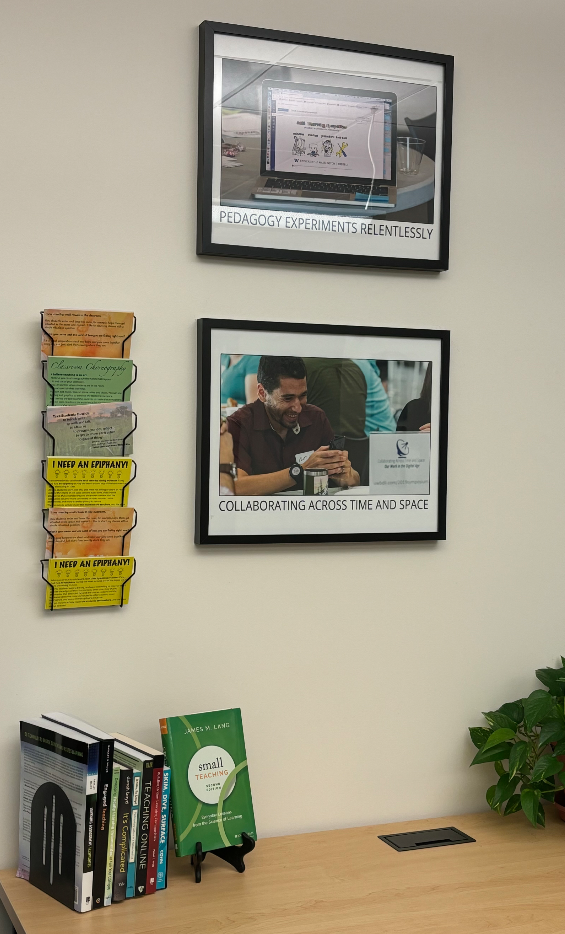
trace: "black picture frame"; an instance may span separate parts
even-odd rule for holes
[[[450,189],[451,183],[451,153],[454,59],[451,55],[403,49],[363,42],[307,35],[282,31],[205,21],[200,26],[197,225],[197,255],[218,256],[328,265],[443,271],[448,269],[449,261]],[[434,190],[439,190],[439,222],[437,258],[391,255],[369,255],[365,253],[335,252],[216,242],[212,235],[212,214],[214,147],[213,94],[214,84],[214,44],[217,36],[223,36],[272,41],[345,52],[359,53],[443,67],[442,124],[436,131],[442,147],[441,174],[438,180],[434,174]],[[394,221],[394,212],[375,216],[385,237],[392,235],[387,231],[398,228],[393,237],[419,238],[418,225],[402,218],[403,211],[399,214],[400,220]]]
[[[197,321],[197,421],[196,444],[195,531],[195,545],[290,544],[338,542],[437,541],[446,539],[447,466],[450,346],[450,332],[445,330],[417,329],[261,321],[205,318]],[[210,463],[211,429],[216,430],[216,424],[211,425],[212,338],[214,330],[297,334],[395,338],[439,343],[440,378],[439,383],[437,481],[437,522],[435,531],[370,532],[334,533],[266,534],[215,534],[210,532]]]

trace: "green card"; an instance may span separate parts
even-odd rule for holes
[[[195,854],[197,840],[201,843],[204,851],[240,844],[243,831],[256,841],[256,833],[240,709],[237,708],[168,718],[160,720],[163,747],[167,762],[171,769],[171,793],[176,856]]]
[[[133,360],[123,359],[49,356],[44,364],[44,378],[47,383],[46,392],[46,406],[73,405],[107,402],[126,401],[130,399],[130,386],[135,377]]]

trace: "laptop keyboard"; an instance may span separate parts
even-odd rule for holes
[[[322,182],[317,180],[307,179],[299,179],[267,178],[263,187],[274,189],[297,190],[313,192],[332,192],[344,194],[358,194],[378,196],[388,196],[388,186],[382,186],[374,185],[371,190],[371,185],[358,185],[347,183]]]

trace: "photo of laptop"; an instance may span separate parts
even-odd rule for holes
[[[262,84],[261,167],[252,195],[257,200],[305,201],[319,203],[386,208],[396,206],[396,166],[397,96],[392,92],[296,83],[282,80],[264,80]]]

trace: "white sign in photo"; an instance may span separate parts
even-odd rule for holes
[[[373,432],[370,436],[370,494],[391,495],[430,495],[430,432],[415,431],[413,432]]]

